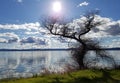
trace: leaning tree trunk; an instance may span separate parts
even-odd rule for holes
[[[86,55],[87,50],[86,45],[80,45],[79,47],[74,50],[73,49],[73,53],[72,56],[74,60],[78,63],[79,67],[79,69],[85,69],[86,67],[84,63],[85,53]]]

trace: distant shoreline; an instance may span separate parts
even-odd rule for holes
[[[47,48],[45,49],[0,49],[0,51],[63,51],[76,50],[73,48],[56,48],[58,49],[54,48],[50,48],[52,49]],[[120,50],[120,48],[103,48],[101,49],[108,50]],[[95,49],[90,49],[93,50]]]
[[[45,48],[47,49],[0,49],[0,51],[63,51],[72,50],[70,49],[63,49],[65,48],[61,49],[49,49]]]

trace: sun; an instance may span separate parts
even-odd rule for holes
[[[53,11],[57,13],[61,11],[62,7],[61,2],[57,1],[55,1],[55,3],[54,1],[52,5]]]

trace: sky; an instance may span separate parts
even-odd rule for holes
[[[0,47],[1,49],[6,48],[16,48],[14,49],[21,48],[42,48],[46,47],[46,48],[50,47],[51,48],[51,43],[55,43],[52,46],[54,48],[63,46],[64,47],[62,48],[67,47],[66,41],[69,41],[67,40],[61,40],[57,37],[51,36],[53,35],[48,35],[48,33],[41,25],[40,20],[43,19],[44,16],[49,15],[53,16],[56,15],[62,16],[66,18],[73,19],[73,21],[72,23],[76,26],[77,26],[76,23],[78,22],[82,22],[79,20],[83,17],[80,16],[82,15],[86,12],[92,10],[98,10],[100,11],[100,15],[96,17],[99,19],[105,20],[107,23],[107,24],[103,26],[105,27],[101,26],[97,28],[101,31],[92,33],[89,35],[93,34],[91,35],[95,37],[99,36],[102,40],[101,39],[102,43],[107,44],[111,47],[115,44],[120,47],[120,22],[120,13],[119,15],[120,8],[120,4],[119,6],[120,0],[75,0],[0,0]],[[61,4],[61,10],[58,12],[54,11],[53,8],[53,3],[57,1],[59,1]],[[107,37],[107,41],[103,38],[100,37]],[[54,42],[53,40],[54,38]]]
[[[13,23],[18,24],[25,23],[34,22],[38,21],[41,17],[47,14],[54,14],[54,12],[52,10],[52,6],[51,4],[55,1],[57,1],[55,0],[0,0],[0,23],[3,24],[7,24],[5,23],[9,24]],[[110,1],[106,0],[58,0],[59,1],[62,3],[62,10],[63,16],[67,16],[69,18],[76,18],[80,17],[80,15],[89,10],[99,9],[100,10],[100,14],[103,16],[105,16],[111,18],[115,20],[119,20],[120,16],[119,12],[120,10],[120,5],[119,7],[120,0],[108,0]],[[89,4],[85,5],[84,4],[80,6],[79,4],[80,4],[85,2]]]

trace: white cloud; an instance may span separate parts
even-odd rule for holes
[[[18,25],[16,24],[6,24],[4,25],[0,24],[0,29],[4,29],[15,30],[21,29],[30,31],[33,30],[38,30],[40,27],[40,23],[38,22],[34,22],[36,23],[27,23]]]
[[[111,37],[99,38],[99,41],[102,41],[100,42],[103,47],[111,47],[109,48],[116,47],[120,47],[120,37],[112,36],[114,37]]]
[[[109,23],[107,27],[109,28],[106,30],[107,34],[108,32],[110,36],[111,35],[115,36],[120,35],[120,21],[114,21],[110,23]]]
[[[14,34],[16,33],[11,33],[8,32],[4,33],[0,33],[0,43],[10,43],[17,42],[19,39],[18,35]]]
[[[67,44],[64,44],[68,41],[67,40],[63,40],[65,39],[59,41],[59,39],[55,36],[51,36],[50,34],[46,34],[48,33],[48,30],[47,30],[42,27],[41,26],[39,22],[34,22],[36,23],[32,23],[18,24],[20,25],[16,24],[6,24],[4,25],[0,24],[0,42],[3,43],[10,43],[15,42],[21,44],[19,43],[26,45],[34,44],[34,45],[37,49],[37,46],[43,45],[43,46],[47,47],[47,46],[52,48],[53,47],[67,47]],[[99,21],[103,21],[105,24],[95,28],[86,35],[86,37],[100,38],[103,37],[111,37],[118,36],[120,39],[120,21],[115,21],[109,18],[98,16],[100,15],[96,15],[94,22]],[[79,29],[79,27],[83,27],[84,26],[84,22],[86,19],[86,18],[82,16],[81,18],[73,20],[73,22],[69,23],[70,26],[69,27],[75,26],[77,32]]]
[[[38,32],[25,32],[25,34],[30,35],[41,34]]]
[[[18,38],[10,38],[7,43],[11,43],[18,42]]]
[[[85,1],[83,2],[78,5],[77,6],[77,7],[88,6],[89,4],[89,3]]]
[[[8,40],[4,38],[0,38],[0,43],[6,43],[7,41]]]
[[[0,37],[7,37],[14,38],[18,38],[18,35],[17,35],[13,33],[5,32],[7,33],[2,33],[1,32]]]
[[[27,37],[29,38],[25,38],[21,39],[20,43],[21,41],[21,44],[30,43],[35,43],[37,45],[46,45],[47,43],[47,41],[45,39],[36,37]]]
[[[106,37],[110,36],[108,37],[113,36],[120,36],[120,21],[113,21],[112,19],[104,17],[102,17],[98,15],[96,15],[94,21],[95,22],[100,21],[104,22],[104,24],[99,26],[92,29],[92,31],[91,31],[85,36],[90,37]],[[73,20],[73,22],[69,25],[71,26],[75,26],[77,31],[78,31],[79,27],[84,27],[84,21],[87,19],[84,17],[79,18],[81,19],[77,19]]]

